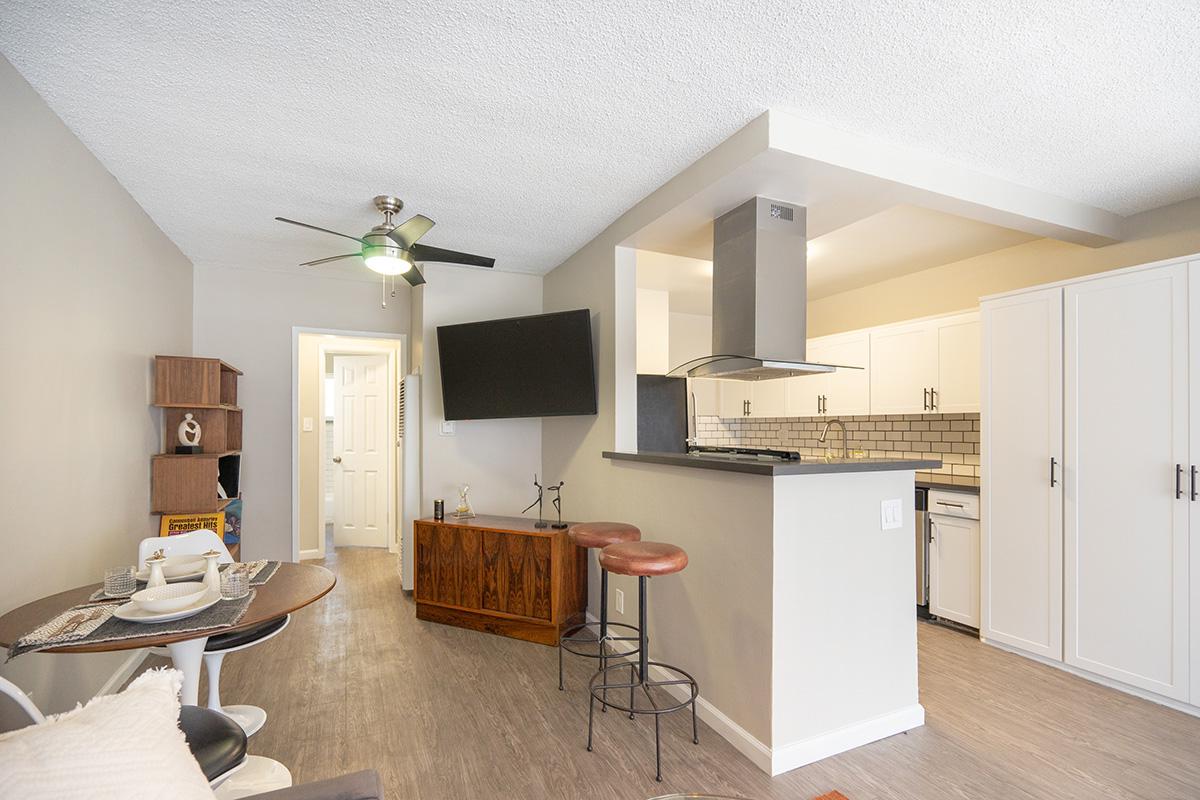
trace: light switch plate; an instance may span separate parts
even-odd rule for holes
[[[898,499],[889,499],[881,501],[881,529],[886,530],[899,529],[903,526],[902,513],[902,500]]]
[[[443,420],[440,425],[440,434],[444,436],[451,436],[455,435],[455,422]]]
[[[314,423],[312,417],[304,417],[302,425],[304,432],[312,432],[314,429]]]

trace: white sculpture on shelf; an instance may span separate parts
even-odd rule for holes
[[[464,484],[459,490],[460,501],[455,511],[455,517],[460,519],[473,518],[475,515],[472,509],[468,498],[469,486]]]
[[[180,445],[189,446],[199,446],[202,431],[200,425],[193,417],[193,413],[186,413],[183,420],[178,427],[178,437]]]

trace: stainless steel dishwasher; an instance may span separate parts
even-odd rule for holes
[[[916,603],[918,617],[929,618],[929,541],[928,489],[919,487],[915,490],[915,511],[914,515],[915,527],[916,581]]]

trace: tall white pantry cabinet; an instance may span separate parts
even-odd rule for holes
[[[1156,695],[1200,707],[1200,261],[1194,257],[1117,271],[1058,285],[984,299],[982,306],[982,638]]]

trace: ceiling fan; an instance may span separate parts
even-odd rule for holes
[[[426,283],[415,263],[429,261],[492,268],[496,260],[491,258],[419,244],[418,240],[435,224],[433,220],[419,214],[395,226],[391,218],[403,208],[403,201],[395,196],[381,195],[373,199],[374,206],[384,215],[384,221],[360,237],[343,233],[281,217],[274,218],[279,221],[347,238],[360,243],[360,251],[303,262],[300,266],[309,267],[349,258],[361,257],[368,268],[383,276],[401,275],[410,285],[417,286]]]

